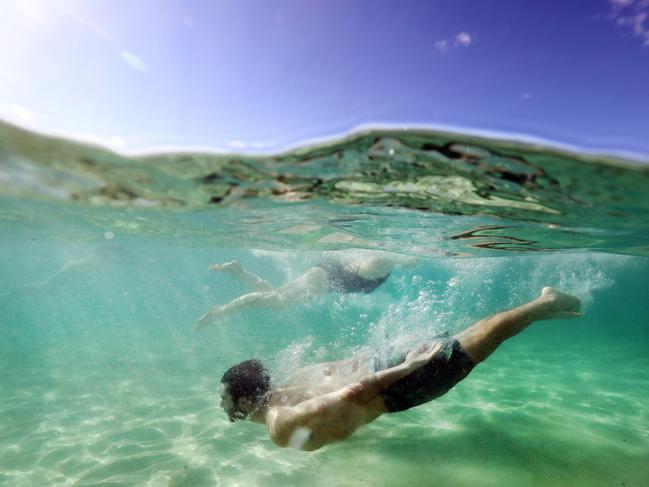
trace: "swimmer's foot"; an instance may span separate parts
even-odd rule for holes
[[[233,275],[240,275],[242,272],[242,267],[239,261],[235,260],[221,264],[213,264],[208,267],[209,271],[221,272],[225,272],[229,273]]]
[[[550,287],[544,287],[537,301],[543,305],[542,317],[539,319],[549,319],[572,318],[581,316],[580,307],[581,309],[581,300],[575,296],[565,293],[557,289]]]

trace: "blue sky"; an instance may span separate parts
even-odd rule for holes
[[[110,146],[123,149],[165,145],[208,146],[233,150],[273,151],[309,139],[338,135],[361,125],[432,126],[530,135],[585,148],[634,152],[649,155],[649,0],[448,0],[444,1],[320,0],[222,0],[188,1],[138,0],[2,0],[0,26],[0,117],[26,125],[67,133],[92,134]]]

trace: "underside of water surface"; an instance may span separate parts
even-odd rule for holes
[[[647,225],[649,166],[613,158],[591,156],[527,144],[448,133],[376,130],[352,135],[342,140],[302,148],[274,156],[245,156],[202,153],[173,153],[128,157],[69,140],[40,136],[7,124],[0,124],[0,156],[2,161],[0,182],[5,208],[1,216],[8,222],[29,219],[43,229],[52,211],[70,216],[57,219],[73,225],[82,221],[124,233],[193,236],[229,245],[259,248],[280,249],[287,245],[311,250],[350,245],[356,247],[384,247],[398,251],[429,255],[497,255],[502,251],[599,250],[645,256],[649,250]]]
[[[649,454],[649,293],[646,287],[649,246],[649,169],[640,163],[516,142],[429,131],[374,130],[281,154],[257,156],[184,153],[126,156],[75,141],[36,134],[0,123],[0,485],[349,486],[429,486],[646,485],[646,459]],[[454,334],[486,316],[534,299],[546,285],[575,294],[584,302],[582,318],[537,322],[502,347],[441,399],[404,412],[384,415],[346,440],[310,453],[275,447],[263,426],[247,422],[231,424],[219,404],[219,380],[230,365],[253,357],[262,360],[276,383],[305,366],[400,344],[407,347],[443,332]],[[242,311],[196,332],[191,325],[212,306],[225,304],[252,290],[232,275],[207,270],[211,264],[236,260],[275,287],[295,279],[323,260],[375,251],[417,257],[415,267],[397,267],[374,293],[323,294],[303,303]]]

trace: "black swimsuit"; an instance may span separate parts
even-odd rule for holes
[[[342,293],[357,293],[355,292],[369,293],[373,291],[383,283],[388,278],[389,274],[376,279],[368,279],[364,278],[355,272],[348,269],[346,265],[334,260],[326,260],[315,265],[326,272],[329,283],[330,289]]]
[[[385,389],[381,393],[388,411],[393,412],[402,411],[426,403],[443,395],[469,374],[476,364],[468,357],[458,341],[452,338],[444,338],[442,342],[442,347],[432,358],[428,363],[417,369]],[[388,365],[394,367],[397,363]],[[405,360],[405,355],[401,360]]]

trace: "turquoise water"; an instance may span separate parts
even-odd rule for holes
[[[464,486],[645,485],[649,450],[649,315],[646,169],[624,162],[496,141],[463,139],[450,143],[448,134],[389,135],[376,133],[270,158],[177,154],[134,160],[69,141],[53,140],[2,125],[0,152],[0,271],[0,484],[10,486],[44,485],[261,486],[297,485]],[[506,344],[447,395],[417,409],[381,417],[343,442],[309,453],[275,447],[260,424],[229,422],[219,406],[218,379],[231,364],[254,356],[262,359],[278,379],[310,363],[345,358],[364,350],[445,331],[456,332],[485,316],[534,298],[545,284],[560,287],[583,298],[584,317],[536,323]],[[370,295],[328,295],[285,309],[251,310],[196,334],[191,324],[213,304],[223,304],[248,290],[229,275],[208,272],[207,265],[235,259],[276,285],[298,276],[329,252],[352,252],[357,248],[386,250],[418,257],[415,269],[396,269],[385,284]]]

